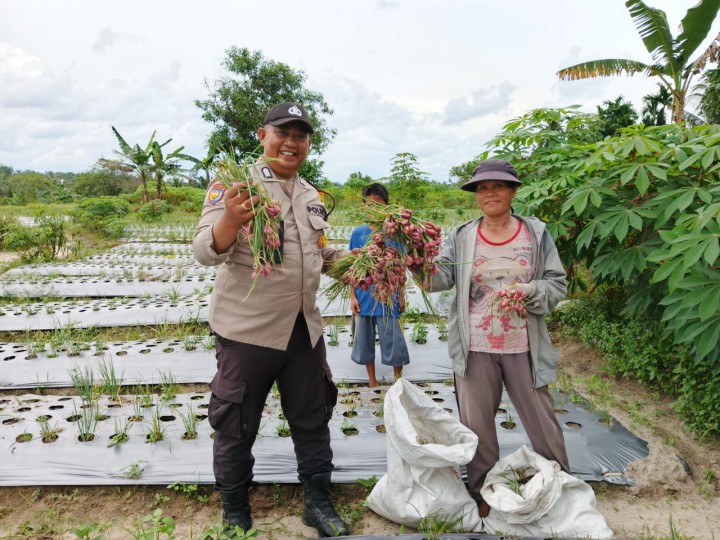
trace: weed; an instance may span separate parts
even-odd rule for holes
[[[71,529],[69,532],[73,533],[80,540],[105,540],[104,533],[108,527],[92,522],[88,524],[82,523]]]
[[[418,531],[424,533],[427,540],[433,540],[439,537],[437,535],[462,529],[462,516],[448,516],[436,515],[422,518],[418,526]]]
[[[173,539],[176,526],[173,518],[169,516],[163,516],[162,509],[157,508],[152,514],[146,515],[142,518],[135,531],[125,529],[131,536],[137,540],[159,540],[163,533],[168,539]]]
[[[131,428],[132,424],[129,418],[124,420],[116,418],[115,421],[115,432],[110,438],[108,443],[108,447],[110,447],[126,443],[129,439],[129,432]]]
[[[283,437],[287,437],[291,435],[291,431],[284,419],[277,427],[276,429],[278,436]]]
[[[437,322],[436,326],[439,336],[439,341],[448,341],[448,331],[447,320],[444,318],[440,318]]]
[[[125,477],[132,479],[137,479],[141,477],[144,471],[144,467],[142,464],[146,462],[142,461],[139,461],[130,464],[125,470]]]
[[[200,492],[201,487],[196,484],[190,484],[183,482],[175,482],[167,486],[167,489],[169,489],[182,493],[190,499],[195,499],[205,504],[208,500],[208,496]]]
[[[509,489],[519,495],[521,495],[522,486],[526,484],[538,472],[531,467],[514,469],[512,466],[508,466],[500,476],[507,480]]]
[[[369,492],[374,488],[378,481],[377,475],[373,475],[373,476],[367,479],[357,479],[357,483],[364,487],[367,493],[368,492]]]
[[[423,321],[418,321],[414,323],[411,339],[418,344],[423,344],[427,342],[427,338],[428,332],[427,326]]]
[[[357,428],[349,422],[347,418],[344,418],[342,423],[340,427],[341,431],[346,435],[350,436],[353,435],[357,435],[359,432]]]

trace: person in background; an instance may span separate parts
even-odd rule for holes
[[[455,289],[448,318],[448,346],[453,366],[460,421],[478,435],[479,443],[474,457],[467,467],[470,494],[477,501],[481,517],[486,517],[491,509],[479,494],[487,474],[500,458],[495,421],[504,385],[525,429],[534,450],[545,458],[556,461],[565,472],[570,472],[562,430],[553,412],[552,399],[547,386],[555,380],[559,355],[552,345],[544,318],[566,294],[566,276],[555,245],[543,222],[533,217],[523,217],[512,213],[511,204],[521,182],[513,166],[505,160],[489,159],[480,162],[469,181],[462,186],[463,190],[474,192],[482,216],[455,228],[443,243],[441,253],[435,261],[439,270],[432,278],[432,291]]]
[[[208,419],[214,430],[213,463],[215,486],[223,501],[223,517],[227,525],[248,531],[252,526],[249,490],[253,477],[254,458],[252,452],[266,399],[273,385],[277,381],[283,412],[290,426],[304,496],[303,523],[317,528],[320,537],[348,535],[348,528],[335,510],[329,498],[333,465],[328,424],[337,400],[337,390],[327,363],[322,320],[315,300],[321,273],[327,264],[348,252],[323,246],[323,232],[327,225],[325,208],[315,188],[297,173],[307,156],[313,127],[307,111],[297,103],[283,103],[270,108],[257,134],[265,156],[255,165],[253,176],[281,206],[284,230],[281,247],[282,263],[274,266],[270,275],[254,278],[249,241],[237,235],[241,228],[253,219],[257,196],[251,201],[243,183],[234,183],[228,189],[218,182],[210,185],[193,243],[194,256],[203,265],[220,265],[211,298],[209,324],[216,338],[217,372],[212,380]]]
[[[406,342],[398,319],[405,309],[405,291],[403,285],[394,301],[392,309],[383,303],[377,301],[372,295],[375,286],[371,286],[366,292],[361,289],[351,289],[350,304],[354,319],[354,333],[351,360],[366,367],[370,387],[377,386],[375,366],[375,338],[379,337],[382,364],[392,366],[395,380],[402,375],[403,366],[409,363],[409,356]],[[378,183],[374,183],[365,187],[362,192],[363,202],[372,201],[385,205],[389,204],[389,194],[386,187]],[[349,246],[350,250],[363,247],[367,242],[372,231],[366,223],[357,227],[352,231]]]

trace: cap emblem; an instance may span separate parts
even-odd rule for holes
[[[293,106],[288,109],[288,113],[295,116],[302,117],[302,112],[297,106]]]

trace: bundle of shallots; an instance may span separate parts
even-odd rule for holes
[[[493,299],[493,303],[491,305],[491,310],[493,306],[504,312],[509,313],[515,312],[521,318],[527,318],[527,311],[526,307],[527,303],[527,294],[515,285],[499,291]]]
[[[260,276],[266,276],[270,274],[274,264],[281,264],[282,260],[280,232],[282,224],[281,208],[279,204],[271,198],[262,182],[253,177],[252,169],[257,163],[253,156],[237,162],[233,156],[226,156],[216,164],[216,179],[228,189],[234,182],[240,182],[248,192],[251,198],[255,196],[259,196],[259,201],[254,205],[250,199],[254,213],[254,218],[242,227],[239,233],[239,238],[248,242],[253,258],[253,270],[252,277],[254,281]]]
[[[350,212],[350,217],[368,224],[372,232],[367,243],[363,248],[359,256],[352,255],[341,259],[334,264],[329,273],[344,285],[365,288],[375,285],[373,295],[378,301],[391,305],[393,296],[397,294],[405,282],[406,269],[411,271],[413,278],[420,288],[426,305],[430,305],[427,295],[431,275],[438,272],[433,260],[439,254],[441,243],[441,227],[429,221],[421,220],[414,216],[411,210],[397,205],[385,205],[369,201],[365,205]],[[326,292],[331,299],[344,293],[342,285],[333,284]]]
[[[369,243],[363,247],[358,255],[351,255],[341,258],[332,265],[328,271],[328,275],[336,280],[326,288],[325,293],[330,300],[344,296],[349,292],[349,288],[367,290],[374,286],[373,297],[379,302],[385,305],[392,311],[398,292],[404,285],[407,278],[404,260],[396,247],[387,244],[382,234],[375,233],[371,235]]]

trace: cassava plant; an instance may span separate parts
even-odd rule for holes
[[[570,109],[538,109],[510,121],[478,159],[494,156],[512,161],[523,180],[513,205],[517,214],[537,216],[544,220],[556,242],[572,291],[587,285],[578,268],[589,268],[594,286],[609,285],[608,290],[619,290],[623,300],[614,318],[627,317],[642,324],[655,343],[668,340],[686,351],[659,368],[656,379],[672,378],[679,389],[678,408],[695,432],[720,434],[720,175],[720,125],[687,126],[673,125],[653,127],[633,126],[624,129],[616,136],[599,139],[595,117]]]

